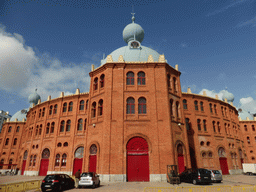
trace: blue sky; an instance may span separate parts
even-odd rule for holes
[[[209,95],[218,94],[227,87],[229,92],[233,93],[235,97],[234,103],[236,107],[243,107],[252,112],[256,107],[256,87],[256,0],[199,0],[145,1],[125,0],[121,1],[101,0],[90,1],[74,0],[1,0],[0,6],[0,110],[9,111],[11,115],[21,109],[30,107],[27,99],[36,87],[44,102],[49,94],[54,98],[59,96],[61,91],[70,94],[75,92],[76,88],[80,88],[81,93],[89,91],[89,73],[92,63],[99,67],[103,54],[107,55],[116,49],[126,45],[122,37],[122,32],[125,26],[131,22],[132,4],[134,8],[136,23],[141,25],[145,32],[145,36],[142,45],[153,48],[160,54],[164,54],[169,64],[174,67],[177,63],[181,72],[181,82],[182,90],[186,91],[188,86],[191,87],[193,93],[201,93],[204,88]]]

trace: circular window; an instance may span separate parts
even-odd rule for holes
[[[251,153],[253,153],[252,149],[250,152]]]
[[[33,145],[32,147],[34,150],[35,146],[35,145]]]
[[[255,160],[255,158],[253,157],[250,159]]]
[[[229,143],[229,148],[231,148],[231,143]]]
[[[66,142],[62,145],[65,147],[68,146],[68,142]]]
[[[204,144],[203,140],[202,142],[201,140],[200,145],[203,146]]]
[[[212,155],[212,152],[209,152],[208,154],[208,158],[209,156],[211,159]]]
[[[13,155],[15,153],[13,152],[10,154]]]
[[[206,158],[206,153],[204,151],[202,154],[203,159],[205,156]]]
[[[7,153],[5,152],[1,153],[4,155]]]
[[[61,147],[63,145],[59,142],[57,145],[57,147]]]
[[[210,142],[208,140],[207,145],[208,146],[210,146]]]

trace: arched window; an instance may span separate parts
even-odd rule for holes
[[[146,99],[142,97],[140,99],[139,97],[138,104],[138,113],[141,114],[146,114]]]
[[[206,120],[203,120],[203,123],[204,131],[207,131],[206,122]]]
[[[252,125],[252,131],[255,131],[255,127],[256,126]]]
[[[69,112],[72,111],[73,107],[73,102],[69,102],[68,110]]]
[[[98,114],[99,116],[103,115],[103,100],[101,99],[98,104]]]
[[[83,158],[84,148],[85,147],[80,147],[76,149],[75,153],[74,157],[75,155],[75,158]]]
[[[170,111],[172,117],[173,115],[173,101],[174,100],[170,99]]]
[[[248,125],[244,125],[245,132],[246,131],[248,131],[247,126]]]
[[[60,154],[57,154],[55,160],[55,166],[59,166],[60,164]]]
[[[65,126],[65,121],[63,119],[61,122],[60,128],[60,132],[64,132]]]
[[[8,169],[11,169],[12,167],[12,161],[14,160],[10,159],[9,162]]]
[[[66,112],[67,110],[67,105],[66,101],[63,105],[63,112]]]
[[[200,102],[200,105],[201,111],[205,111],[204,110],[203,102]]]
[[[98,88],[98,80],[97,76],[94,80],[94,85],[93,83],[94,90],[97,90]]]
[[[40,136],[42,132],[42,124],[40,124],[39,133]]]
[[[97,147],[94,143],[92,146],[91,144],[90,151],[90,155],[96,155],[97,153]]]
[[[217,122],[218,131],[220,134],[221,130],[220,122]]]
[[[45,148],[42,153],[42,159],[49,159],[50,155],[50,150],[47,148]]]
[[[195,109],[197,112],[198,110],[198,101],[194,101]]]
[[[171,80],[170,81],[171,78],[169,74],[167,74],[167,84],[169,89],[171,86],[170,82]]]
[[[225,123],[224,125],[225,129],[225,133],[228,134],[227,128],[227,124]]]
[[[89,100],[87,100],[86,103],[86,111],[88,108],[88,104]]]
[[[174,91],[177,91],[176,80],[175,76],[174,78],[173,76],[173,87]]]
[[[179,102],[177,100],[176,105],[176,117],[179,117]]]
[[[130,97],[127,99],[127,109],[126,113],[129,114],[134,114],[135,112],[135,102],[134,98]]]
[[[66,161],[67,155],[64,153],[62,156],[61,166],[66,166]]]
[[[19,125],[16,130],[16,132],[19,132],[20,128]]]
[[[143,72],[139,72],[138,75],[138,85],[145,85],[145,73]]]
[[[54,130],[55,122],[52,122],[51,127],[51,133],[54,133]]]
[[[68,120],[66,124],[66,132],[69,132],[71,128],[71,120]]]
[[[215,104],[214,103],[214,109],[216,115],[217,113],[217,108]]]
[[[87,119],[85,119],[84,126],[84,130],[86,130]]]
[[[0,169],[2,169],[3,168],[4,160],[5,159],[1,159],[0,164]]]
[[[197,122],[198,130],[201,131],[201,120],[199,119],[197,119]]]
[[[34,155],[33,162],[33,166],[37,165],[36,164],[36,157],[38,156]]]
[[[211,103],[209,104],[210,110],[211,114],[213,112],[212,109],[212,104]]]
[[[45,108],[43,108],[42,115],[43,118],[45,113]]]
[[[104,86],[104,81],[105,75],[103,73],[100,77],[100,88],[103,88]]]
[[[213,127],[213,131],[216,132],[215,123],[215,121],[212,122]]]
[[[56,114],[57,112],[57,104],[54,105],[54,109],[53,113]]]
[[[61,147],[62,145],[62,143],[60,141],[57,145],[57,147]]]
[[[52,113],[53,107],[51,104],[49,111],[49,115],[53,114]]]
[[[188,130],[190,130],[190,127],[189,118],[185,118],[186,128]]]
[[[50,123],[47,123],[46,132],[46,134],[48,134],[50,130]]]
[[[92,104],[92,108],[91,111],[92,109],[91,113],[92,112],[91,116],[94,118],[96,115],[96,102],[93,102]]]
[[[65,147],[69,146],[68,145],[68,142],[66,142],[62,145]]]
[[[30,156],[29,166],[32,166],[33,159],[33,155]]]
[[[18,144],[17,143],[17,138],[15,138],[13,144],[14,145]]]
[[[187,100],[185,98],[183,101],[183,108],[186,109],[187,109]]]
[[[40,108],[38,117],[40,118],[41,116],[41,110]]]
[[[12,128],[11,125],[8,130],[8,132],[11,132]]]
[[[10,144],[9,143],[9,138],[7,138],[5,144],[6,145]]]
[[[82,100],[80,101],[79,110],[84,110],[84,100]]]
[[[249,145],[250,143],[250,137],[247,137],[247,141]]]
[[[77,130],[80,131],[83,129],[83,119],[79,119],[78,121]]]
[[[126,82],[127,80],[126,84],[129,85],[134,85],[134,73],[133,72],[129,72],[127,73]]]
[[[39,126],[37,124],[35,135],[36,137],[38,134],[38,128]]]

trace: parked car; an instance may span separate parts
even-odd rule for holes
[[[211,173],[210,171],[206,169],[201,168],[199,169],[188,169],[183,172],[179,175],[181,183],[182,182],[186,182],[193,183],[195,185],[199,183],[204,183],[208,184],[212,182],[211,179]]]
[[[69,176],[65,174],[49,174],[44,178],[42,182],[41,187],[42,192],[49,191],[47,190],[57,191],[61,191],[65,189],[70,189],[74,188],[74,184],[75,184],[74,180]]]
[[[94,172],[86,172],[82,173],[80,178],[78,186],[79,188],[84,187],[91,186],[93,188],[97,187],[95,186],[99,187],[100,186],[100,182],[99,175],[98,175]]]
[[[209,170],[211,173],[211,178],[212,182],[215,182],[220,183],[222,180],[222,173],[221,175],[220,171],[216,170]]]

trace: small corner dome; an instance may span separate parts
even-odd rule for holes
[[[233,102],[234,100],[234,95],[231,93],[227,91],[227,89],[223,91],[222,101],[223,100],[224,102],[225,98],[226,98],[228,102]]]
[[[37,104],[39,99],[41,99],[40,95],[37,94],[37,89],[35,89],[35,92],[30,95],[29,95],[28,99],[30,104],[34,104],[33,103],[36,105]]]
[[[123,33],[123,38],[126,43],[127,43],[132,40],[134,40],[134,35],[135,37],[135,39],[141,43],[143,41],[144,37],[144,31],[142,27],[138,24],[134,23],[131,23],[129,24],[124,28]]]
[[[251,114],[244,110],[240,109],[238,111],[239,118],[240,116],[242,120],[246,120],[247,116],[249,119],[249,120],[253,120],[253,116]]]
[[[22,121],[24,117],[25,120],[26,118],[26,117],[28,109],[23,109],[17,112],[12,116],[10,120],[11,122],[15,121],[16,117],[18,120],[18,121]]]

